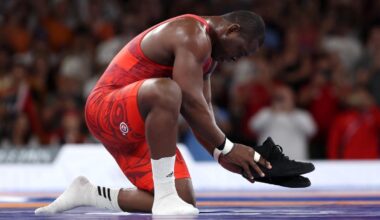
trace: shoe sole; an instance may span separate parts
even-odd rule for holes
[[[256,178],[255,181],[264,183],[269,184],[276,185],[289,188],[306,188],[312,185],[309,179],[305,177],[301,176],[288,176],[286,177],[275,177],[269,178],[271,177]]]
[[[259,166],[261,170],[265,173],[265,175],[272,178],[277,177],[285,177],[294,176],[298,176],[312,172],[315,170],[315,166],[314,165],[310,163],[310,164],[308,167],[301,170],[288,170],[285,172],[281,172],[281,170],[278,170],[268,169],[260,165]],[[251,169],[255,178],[261,178],[257,173],[256,171]],[[275,165],[272,165],[272,167],[275,167]]]

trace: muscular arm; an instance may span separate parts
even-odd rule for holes
[[[199,49],[199,42],[187,42],[177,49],[175,53],[175,57],[173,73],[173,78],[179,85],[182,91],[182,103],[181,112],[184,117],[199,139],[211,155],[215,147],[223,143],[225,135],[223,133],[216,124],[212,110],[211,103],[207,101],[204,93],[204,89],[209,93],[209,80],[204,80],[202,65],[207,56],[207,50],[203,49]],[[209,100],[210,96],[206,98]]]
[[[206,75],[204,78],[203,93],[203,94],[205,98],[213,120],[214,120],[214,123],[216,123],[215,118],[213,111],[213,108],[211,100],[211,88],[210,75]],[[207,140],[202,138],[202,134],[201,136],[197,131],[193,130],[193,132],[198,141],[211,153],[210,150],[211,149],[216,146],[210,145],[210,144]]]
[[[174,60],[173,73],[173,80],[176,81],[181,89],[182,95],[181,113],[209,153],[212,155],[216,147],[224,143],[225,139],[225,135],[216,124],[211,105],[211,101],[210,80],[204,80],[203,64],[210,55],[211,51],[211,43],[206,35],[204,31],[182,29],[175,32],[176,37],[170,36],[173,41]],[[235,143],[233,147],[226,153],[222,155],[228,163],[234,164],[242,168],[248,177],[249,181],[253,182],[253,176],[250,167],[263,176],[265,175],[253,160],[254,152],[253,148]],[[259,163],[269,168],[270,166],[262,156]]]

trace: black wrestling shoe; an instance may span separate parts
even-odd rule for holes
[[[297,176],[277,177],[269,177],[265,176],[267,177],[258,177],[254,179],[255,182],[259,182],[269,184],[276,185],[284,187],[293,188],[305,188],[310,186],[311,184],[310,180],[308,178],[301,176]],[[242,174],[244,178],[248,179],[244,172]]]
[[[255,178],[255,181],[264,183],[276,185],[291,188],[305,188],[310,186],[311,184],[310,180],[308,178],[301,176],[288,176],[286,177],[263,177]]]
[[[315,169],[314,164],[307,162],[301,162],[289,159],[289,157],[284,155],[283,152],[282,147],[274,143],[271,137],[268,137],[265,141],[262,146],[256,146],[252,148],[265,158],[265,159],[271,163],[273,169],[268,169],[264,167],[259,164],[260,168],[265,174],[267,178],[280,177],[297,176],[311,172]],[[258,172],[253,172],[255,179],[262,178],[256,173]]]

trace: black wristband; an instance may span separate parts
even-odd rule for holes
[[[218,150],[222,151],[224,148],[226,143],[226,139],[227,139],[225,135],[225,138],[222,144],[216,147]]]

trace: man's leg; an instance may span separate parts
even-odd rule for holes
[[[34,212],[37,214],[51,214],[63,212],[81,206],[94,206],[100,208],[104,208],[115,211],[138,212],[146,212],[151,213],[154,199],[153,193],[135,188],[121,189],[110,189],[106,187],[98,186],[92,184],[84,177],[77,177],[69,187],[52,203],[47,206],[39,208]],[[184,201],[195,206],[195,200],[191,180],[190,178],[184,178],[175,180],[176,187],[179,195]]]
[[[182,100],[181,88],[172,80],[164,78],[160,79],[154,79],[146,80],[140,88],[138,94],[138,103],[141,115],[145,120],[146,137],[150,150],[152,170],[154,186],[154,198],[152,212],[154,214],[197,214],[198,210],[193,206],[185,202],[179,197],[175,186],[174,177],[174,171],[178,122]]]
[[[120,207],[123,211],[130,212],[151,212],[154,198],[152,193],[134,188],[130,188],[128,189],[121,189],[118,198],[118,203]],[[190,178],[185,178],[183,179],[176,179],[175,182],[177,191],[179,196],[186,202],[195,206],[195,199],[193,190],[191,180]]]
[[[196,205],[190,178],[184,178],[184,175],[175,181],[175,188],[173,175],[166,176],[174,171],[174,164],[168,165],[167,161],[162,164],[157,164],[162,167],[158,171],[165,173],[157,178],[157,165],[155,173],[154,168],[160,158],[165,160],[169,158],[170,162],[174,163],[175,156],[177,127],[177,120],[181,103],[181,92],[175,82],[169,79],[151,79],[143,82],[138,92],[138,103],[140,112],[145,121],[146,134],[151,152],[152,162],[155,197],[146,191],[134,189],[109,189],[105,187],[100,187],[100,193],[97,186],[92,185],[87,179],[79,178],[54,202],[48,206],[36,210],[36,214],[45,213],[53,213],[65,211],[83,205],[91,205],[102,208],[106,208],[118,211],[141,211],[148,212],[152,211],[153,202],[169,208],[169,213],[172,209],[180,212],[170,214],[190,214],[198,211],[189,204]],[[107,111],[104,110],[111,107],[110,102],[92,108],[97,111],[93,115],[98,115]],[[119,97],[123,102],[129,98],[124,96],[130,91],[120,91],[121,95],[116,95],[112,97]],[[184,212],[174,204],[169,204],[172,202],[184,205],[188,210]],[[96,137],[103,142],[102,137],[108,136],[102,133]],[[107,132],[108,125],[100,130]],[[99,118],[109,117],[109,112],[105,115]],[[120,136],[117,140],[124,140],[124,136]],[[168,197],[162,202],[161,197]],[[94,125],[95,129],[101,125]],[[146,172],[150,172],[150,165]],[[162,185],[164,190],[159,189]],[[121,142],[122,147],[126,146]],[[132,84],[129,88],[133,88]],[[166,202],[170,203],[165,205]]]

